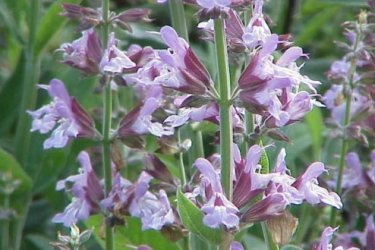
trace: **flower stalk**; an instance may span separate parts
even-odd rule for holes
[[[342,141],[338,173],[336,184],[336,193],[341,196],[342,190],[342,184],[343,174],[345,166],[345,159],[348,149],[349,141],[346,135],[346,130],[349,124],[350,124],[351,114],[352,92],[354,80],[354,76],[356,71],[357,63],[357,59],[355,55],[354,55],[350,62],[349,80],[344,88],[345,94],[346,95],[345,102],[346,103],[344,119],[343,124],[344,131],[344,135]],[[337,210],[332,208],[331,212],[330,221],[331,226],[335,226],[336,222]],[[361,38],[361,34],[358,32],[353,48],[354,53],[356,52],[359,42]],[[345,89],[350,90],[345,92]]]
[[[104,112],[103,119],[103,142],[102,146],[103,150],[103,165],[105,185],[105,192],[107,196],[110,191],[112,184],[111,154],[111,140],[110,136],[112,111],[112,91],[110,83],[111,79],[107,79],[105,86],[103,102],[103,108]],[[106,48],[108,44],[109,34],[109,0],[102,0],[102,18],[103,22],[102,27],[102,39],[103,47]],[[113,229],[108,225],[106,225],[105,230],[105,250],[113,250],[114,248],[113,241],[114,243]]]
[[[228,200],[232,200],[233,183],[233,163],[232,142],[233,138],[232,123],[232,118],[230,112],[231,105],[230,96],[230,79],[227,48],[226,43],[226,38],[224,30],[224,22],[222,18],[219,18],[214,20],[215,41],[217,60],[217,66],[220,94],[220,98],[219,102],[220,106],[220,143],[221,165],[221,183]]]
[[[182,1],[183,0],[171,0],[169,1],[168,1],[170,13],[172,21],[172,25],[178,34],[188,42],[188,33],[187,29],[186,22],[184,7]]]

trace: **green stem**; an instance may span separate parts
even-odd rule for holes
[[[25,112],[28,110],[34,109],[36,101],[36,96],[37,92],[36,87],[36,83],[39,77],[39,72],[40,62],[38,56],[34,52],[37,29],[41,10],[41,0],[32,0],[29,15],[29,35],[27,44],[25,50],[25,54],[26,60],[23,75],[23,85],[21,103],[19,116],[17,126],[14,149],[15,147],[15,154],[20,164],[25,168],[28,161],[31,133],[30,134],[31,117]]]
[[[15,155],[21,166],[25,169],[28,174],[31,171],[28,159],[30,152],[31,133],[30,132],[31,120],[30,116],[26,113],[27,110],[31,110],[35,108],[37,93],[36,84],[39,78],[40,64],[40,57],[34,53],[34,50],[36,41],[36,37],[41,10],[41,0],[32,0],[28,15],[28,29],[29,33],[27,43],[24,50],[25,56],[25,64],[23,74],[23,84],[21,101],[16,131],[14,147]],[[11,235],[9,235],[11,241],[12,249],[16,250],[20,249],[23,229],[32,198],[32,194],[30,190],[25,195],[23,208],[17,218],[12,221],[12,223],[8,222],[10,225],[9,229]]]
[[[103,152],[103,168],[105,184],[105,191],[108,196],[109,191],[110,192],[112,184],[112,179],[111,156],[111,129],[112,107],[112,91],[109,78],[106,83],[104,92],[103,107],[104,111],[103,122],[103,146],[102,144]],[[109,0],[102,0],[102,18],[103,22],[102,27],[102,39],[103,47],[106,48],[108,44],[109,32]],[[109,225],[105,225],[105,250],[114,250],[114,243],[113,229]]]
[[[217,64],[218,78],[220,90],[220,143],[221,165],[221,184],[228,199],[232,201],[233,177],[233,163],[232,142],[233,138],[232,123],[232,117],[230,111],[231,106],[230,99],[230,80],[227,49],[226,42],[226,38],[224,30],[223,18],[214,19],[215,41],[217,60]]]
[[[357,58],[353,57],[351,60],[351,66],[349,72],[349,80],[346,86],[344,86],[344,90],[349,89],[346,94],[345,103],[346,101],[345,113],[343,125],[344,131],[344,136],[342,142],[339,165],[337,180],[336,185],[336,193],[341,196],[342,190],[342,182],[343,174],[345,166],[345,160],[348,149],[349,143],[347,136],[347,128],[350,123],[350,118],[352,97],[352,93],[354,81],[354,77],[356,70],[357,62]],[[337,210],[332,206],[330,221],[331,226],[335,227],[336,223]],[[358,44],[361,39],[361,34],[357,34],[355,43],[353,47],[354,52],[357,50]]]
[[[194,130],[193,132],[195,136],[195,142],[194,146],[195,148],[195,152],[196,158],[203,157],[205,156],[204,151],[204,147],[203,143],[202,134],[201,130]]]
[[[181,0],[170,0],[168,1],[170,13],[172,21],[172,25],[178,34],[188,42],[189,41],[187,28],[186,23],[185,13],[183,4]]]
[[[265,222],[261,222],[261,225],[262,231],[267,248],[267,250],[277,250],[279,249],[278,245],[274,243],[272,237],[269,233],[267,226]]]
[[[185,172],[185,168],[183,160],[183,151],[182,153],[180,148],[178,155],[179,164],[180,176],[181,186],[184,187],[186,185],[187,181]],[[177,142],[180,147],[181,144],[181,133],[179,129],[177,132]]]

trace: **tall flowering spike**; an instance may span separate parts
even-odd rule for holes
[[[41,88],[46,89],[53,100],[51,103],[44,106],[37,110],[28,112],[32,117],[33,119],[31,131],[38,131],[43,134],[53,131],[51,135],[44,143],[44,148],[46,149],[54,147],[57,148],[61,148],[65,146],[71,138],[83,137],[90,138],[95,136],[94,122],[74,98],[70,97],[63,83],[57,79],[53,79],[48,86],[44,85],[40,85]]]
[[[86,74],[99,74],[99,65],[102,55],[103,51],[100,40],[96,33],[94,29],[90,29],[82,32],[82,37],[76,40],[71,43],[65,43],[61,45],[59,51],[63,51],[63,60],[62,62],[72,67],[80,70]]]
[[[333,206],[339,209],[343,206],[342,205],[340,198],[337,194],[333,192],[329,192],[325,189],[317,185],[319,184],[317,179],[322,173],[328,171],[324,167],[323,163],[315,162],[309,166],[305,172],[298,179],[297,177],[296,181],[291,185],[296,188],[303,194],[306,201],[311,204],[317,204],[322,203]]]
[[[115,74],[120,74],[124,73],[127,69],[131,69],[135,67],[136,65],[135,63],[131,61],[129,57],[126,54],[126,53],[117,48],[117,41],[115,38],[114,33],[111,33],[108,44],[108,48],[105,51],[99,65],[100,69],[100,71],[104,73]]]
[[[202,158],[198,158],[194,164],[198,169],[201,174],[201,182],[203,185],[201,192],[206,202],[201,209],[205,214],[203,221],[206,225],[212,228],[217,228],[221,225],[224,225],[228,228],[237,228],[239,225],[239,218],[237,215],[239,212],[238,208],[229,201],[225,196],[220,182],[220,178],[218,174],[215,170],[210,162]]]
[[[78,159],[82,167],[80,170],[80,174],[72,176],[58,182],[55,189],[60,190],[64,189],[72,194],[73,198],[71,203],[65,208],[64,212],[55,215],[52,221],[56,223],[62,223],[68,227],[77,223],[78,220],[86,220],[91,214],[100,212],[99,202],[104,198],[103,188],[91,165],[89,155],[84,151],[79,154]]]
[[[205,94],[211,83],[211,79],[207,70],[189,46],[186,41],[179,37],[174,29],[168,26],[164,26],[160,31],[163,41],[169,46],[169,50],[159,52],[159,56],[163,62],[171,67],[172,73],[165,76],[163,86],[178,90],[185,93],[201,95]]]

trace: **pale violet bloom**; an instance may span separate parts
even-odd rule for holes
[[[209,9],[216,7],[227,7],[231,4],[231,0],[197,0],[197,4],[204,8]]]
[[[149,96],[145,97],[144,101],[138,105],[132,110],[124,116],[120,123],[119,130],[118,128],[117,135],[122,138],[125,138],[129,136],[151,134],[160,137],[174,134],[174,130],[172,127],[164,125],[160,122],[154,120],[152,115],[161,105],[161,101],[162,91],[160,87],[157,86],[148,92]]]
[[[116,176],[111,190],[107,198],[101,201],[103,207],[114,213],[128,214],[141,219],[143,230],[151,229],[160,230],[165,225],[171,224],[175,222],[175,217],[167,196],[164,190],[160,190],[158,196],[157,196],[149,191],[149,184],[152,179],[152,176],[143,171],[138,178],[138,180],[133,184],[123,178],[118,173]]]
[[[343,121],[345,115],[346,105],[345,98],[343,92],[343,85],[332,85],[330,89],[327,91],[323,97],[323,100],[327,107],[331,112],[332,118],[339,122]],[[350,112],[350,116],[353,117],[370,106],[371,102],[368,98],[369,97],[363,96],[357,89],[353,89],[352,96]]]
[[[40,88],[47,90],[49,94],[52,98],[52,102],[34,111],[28,111],[28,113],[33,119],[31,131],[38,131],[43,134],[45,134],[53,130],[51,135],[44,143],[44,148],[46,149],[54,147],[57,148],[61,148],[65,146],[71,138],[84,137],[95,137],[94,123],[87,113],[83,109],[74,98],[70,97],[63,83],[57,79],[52,79],[49,85],[39,85]]]
[[[228,228],[237,228],[239,225],[239,219],[238,215],[239,211],[237,207],[226,198],[221,187],[220,178],[218,174],[215,170],[210,162],[202,158],[200,158],[195,161],[194,166],[198,168],[198,169],[201,174],[201,181],[203,185],[201,192],[203,192],[202,197],[206,198],[205,199],[205,203],[200,209],[205,213],[203,221],[206,225],[213,228],[217,228],[224,224]]]
[[[117,41],[114,36],[114,33],[111,33],[108,44],[108,48],[105,50],[102,58],[99,65],[101,72],[105,73],[116,74],[121,74],[127,69],[135,68],[136,64],[130,60],[126,53],[117,48]]]
[[[65,43],[60,46],[59,51],[63,51],[63,60],[62,62],[73,67],[78,69],[87,74],[95,74],[99,73],[99,63],[101,59],[102,55],[102,48],[99,37],[97,35],[94,29],[90,29],[82,32],[82,37],[76,40],[71,43]]]
[[[271,34],[271,32],[263,16],[262,10],[263,6],[263,0],[255,0],[254,2],[254,6],[252,14],[252,18],[251,18],[247,27],[246,27],[244,32],[242,36],[242,39],[246,46],[250,48],[254,48],[259,45],[263,44],[266,40]]]
[[[79,174],[71,176],[63,180],[58,181],[56,185],[56,190],[62,190],[64,189],[72,194],[72,201],[65,209],[63,213],[59,213],[55,215],[52,221],[56,223],[62,223],[68,227],[77,223],[78,220],[85,220],[92,214],[100,212],[99,202],[104,198],[103,188],[91,165],[89,155],[84,151],[79,154],[78,159],[82,167]]]
[[[334,248],[332,243],[330,243],[332,239],[333,235],[338,228],[339,227],[334,228],[330,227],[328,227],[323,230],[320,240],[320,242],[312,247],[312,250],[359,250],[359,248],[353,247],[345,248],[342,246],[338,246]]]
[[[168,26],[161,27],[160,33],[163,40],[170,49],[159,51],[159,55],[162,62],[169,66],[171,73],[165,75],[162,85],[188,94],[193,94],[202,95],[206,93],[211,83],[211,79],[207,70],[184,39],[180,38],[175,30]]]
[[[296,180],[292,185],[294,187],[301,193],[303,194],[306,201],[311,204],[318,204],[322,203],[336,207],[338,209],[342,209],[342,203],[339,196],[335,192],[330,192],[324,188],[319,186],[317,178],[323,173],[327,171],[325,168],[323,163],[319,162],[315,162],[309,166],[305,172],[299,177]]]

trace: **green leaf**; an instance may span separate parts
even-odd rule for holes
[[[39,55],[51,39],[57,33],[67,20],[67,18],[58,14],[62,11],[61,6],[62,2],[75,4],[80,2],[80,0],[66,0],[62,1],[60,0],[56,1],[51,5],[42,18],[38,30],[36,40],[35,50],[34,51],[36,55]]]
[[[26,58],[24,52],[20,56],[16,67],[12,74],[4,84],[2,87],[0,94],[0,115],[1,119],[0,128],[0,135],[6,135],[13,126],[14,128],[14,123],[19,114],[19,108],[21,96],[22,89],[23,75],[23,71],[25,66],[25,62]]]
[[[11,173],[13,179],[20,181],[20,184],[10,196],[10,206],[17,211],[18,214],[22,214],[25,207],[25,201],[24,197],[30,192],[32,185],[32,181],[28,175],[24,171],[14,157],[0,148],[0,173]],[[5,199],[4,198],[3,194],[0,194],[1,200]]]
[[[300,46],[305,44],[310,41],[312,41],[315,36],[316,38],[316,34],[321,31],[322,27],[327,24],[332,17],[336,15],[339,8],[337,7],[333,7],[331,8],[327,8],[323,10],[318,13],[308,22],[304,25],[303,32],[298,36],[297,37],[295,43]]]
[[[270,170],[269,169],[269,161],[267,153],[264,148],[263,145],[262,141],[260,141],[260,145],[262,148],[262,153],[260,162],[261,166],[261,168],[260,172],[263,174],[268,174]]]
[[[335,4],[351,6],[355,6],[364,7],[368,6],[368,4],[366,0],[320,0],[321,3]]]
[[[315,107],[312,111],[305,116],[305,121],[310,131],[311,138],[313,149],[314,159],[319,161],[320,157],[321,149],[323,137],[322,138],[323,127],[324,129],[323,117],[320,109]]]
[[[303,248],[299,247],[300,246],[290,245],[285,245],[279,250],[303,250]]]
[[[16,218],[10,221],[10,240],[17,250],[17,246],[20,242],[20,231],[23,227],[23,222],[28,210],[30,200],[31,196],[32,180],[21,167],[14,157],[0,148],[0,173],[10,173],[14,180],[18,180],[20,183],[19,185],[9,197],[10,203],[10,208],[14,209],[17,213]],[[4,201],[4,195],[0,192],[0,201],[2,205]]]
[[[178,211],[182,222],[185,227],[191,232],[199,236],[203,240],[209,241],[213,244],[219,245],[223,239],[224,232],[220,229],[215,229],[207,227],[203,222],[203,214],[200,209],[193,204],[182,192],[180,189],[177,192],[177,197]]]
[[[49,250],[53,250],[53,248],[49,243],[51,240],[48,238],[42,235],[36,234],[29,234],[24,238],[32,245],[27,248],[28,249]]]
[[[115,234],[114,243],[115,249],[135,249],[129,246],[136,246],[144,244],[149,246],[156,250],[160,250],[173,249],[180,250],[179,246],[175,243],[171,242],[162,235],[159,231],[153,230],[148,230],[142,231],[141,227],[141,223],[139,219],[131,217],[126,217],[126,226],[116,226],[115,230]],[[93,233],[97,241],[104,247],[104,241],[102,236],[103,217],[100,215],[96,215],[90,217],[86,224],[88,228],[94,228]]]

